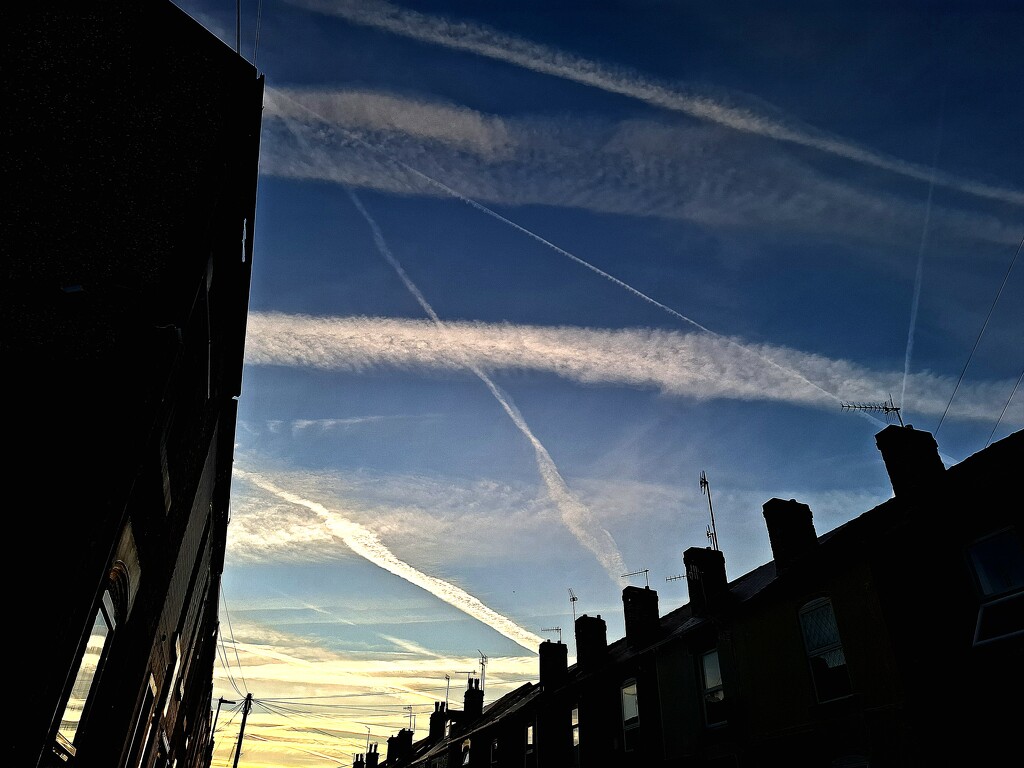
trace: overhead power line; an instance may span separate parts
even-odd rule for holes
[[[940,428],[969,365],[987,328],[990,319],[1016,260],[1024,244],[1024,236],[1022,236],[1021,241],[1009,265],[984,322],[969,356],[960,375],[945,409],[934,432],[936,437]]]

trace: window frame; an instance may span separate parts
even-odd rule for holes
[[[640,725],[638,699],[638,683],[636,678],[630,678],[620,683],[620,710],[623,735],[623,752],[635,752],[638,746]],[[627,718],[627,697],[632,697],[632,702],[630,709],[633,714]],[[626,692],[631,689],[631,693]]]
[[[700,676],[702,687],[702,694],[701,698],[705,727],[714,728],[724,726],[729,721],[725,716],[712,722],[709,712],[708,702],[710,697],[717,693],[721,695],[719,702],[724,704],[725,698],[724,682],[721,670],[721,658],[717,647],[701,653],[699,657],[700,661]],[[718,682],[709,686],[707,660],[711,656],[715,656],[715,666],[718,672]]]
[[[1024,544],[1017,529],[1012,525],[991,532],[974,540],[966,547],[965,555],[978,596],[979,604],[972,645],[977,647],[1024,634],[1024,622],[1018,622],[1017,628],[993,628],[992,623],[1000,621],[1000,612],[1005,617],[1020,612],[1019,606],[1024,607],[1024,575],[1020,572],[1024,558]],[[984,555],[1008,556],[1002,585],[996,584],[991,577],[996,574],[992,558],[986,559]],[[1005,538],[1008,545],[1001,551],[991,548],[991,544]]]
[[[127,596],[125,580],[128,574],[115,565],[108,577],[108,582],[103,591],[75,669],[74,678],[56,724],[52,745],[53,751],[65,762],[73,759],[78,751],[75,742],[86,728],[91,707],[102,680],[104,668],[108,660],[119,620],[124,612],[124,603]],[[97,646],[93,639],[98,636],[102,631],[102,640]],[[78,716],[74,719],[70,719],[73,713]]]
[[[816,701],[822,704],[847,698],[853,694],[852,679],[850,675],[849,666],[838,625],[838,620],[831,599],[825,595],[810,600],[801,605],[798,614],[799,623],[809,670]],[[823,692],[821,666],[815,664],[815,659],[825,659],[825,654],[833,654],[837,652],[841,654],[842,665],[830,666],[825,662],[827,670],[837,669],[841,666],[844,670],[842,679],[845,683],[845,691],[833,694],[827,690]],[[807,617],[827,607],[835,637],[827,642],[812,646],[808,637],[809,626]]]

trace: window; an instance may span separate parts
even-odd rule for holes
[[[579,708],[575,706],[572,710],[571,715],[572,743],[574,747],[578,748],[580,743],[579,720]]]
[[[167,717],[171,702],[175,695],[175,688],[181,666],[181,646],[180,635],[175,634],[173,646],[174,654],[174,660],[165,699],[163,711],[163,717]],[[182,697],[178,696],[179,701]]]
[[[525,733],[524,764],[525,768],[535,768],[537,761],[535,751],[535,729],[533,724],[527,724]]]
[[[623,730],[623,745],[625,751],[633,751],[639,744],[639,719],[636,680],[624,684],[621,689],[621,699]]]
[[[1013,528],[1000,531],[978,540],[968,548],[968,555],[982,601],[979,610],[974,639],[975,646],[1024,633],[1024,545],[1018,532]]]
[[[826,597],[808,603],[800,609],[800,621],[807,655],[818,702],[826,702],[849,695],[852,691],[844,652],[831,602]]]
[[[99,684],[103,666],[106,660],[117,623],[126,615],[129,596],[129,577],[127,569],[122,562],[116,561],[108,575],[108,582],[95,615],[77,671],[55,735],[54,751],[64,762],[76,754],[74,743],[84,724],[87,716],[87,706]]]
[[[153,712],[156,701],[156,696],[158,691],[154,675],[150,673],[148,686],[142,708],[133,733],[131,752],[135,757],[135,765],[141,765],[146,754],[145,748],[148,744],[153,720]]]
[[[493,738],[491,742],[490,755],[490,761],[492,765],[496,765],[498,762],[498,749],[499,743],[497,738]]]
[[[461,765],[466,766],[470,765],[470,757],[471,739],[465,739],[462,743],[461,748],[462,756]]]
[[[725,697],[717,649],[704,653],[701,657],[703,688],[703,700],[706,725],[711,726],[719,725],[726,722]]]

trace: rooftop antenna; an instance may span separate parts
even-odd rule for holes
[[[413,709],[412,705],[407,705],[402,708],[409,712],[409,729],[413,731]]]
[[[576,618],[575,603],[578,599],[572,588],[569,588],[568,590],[570,602],[572,607],[574,622],[574,626],[575,624]]]
[[[485,688],[485,673],[486,665],[488,660],[487,656],[483,654],[483,652],[478,649],[478,653],[480,654],[481,683],[479,684],[482,692]]]
[[[891,423],[896,419],[901,427],[905,426],[902,419],[901,412],[901,407],[895,406],[890,393],[888,401],[879,403],[852,403],[842,402],[841,407],[845,410],[853,410],[883,412],[887,420]]]
[[[683,579],[685,578],[685,574],[678,574],[680,575],[669,576],[671,577],[666,577],[666,581],[673,581]]]
[[[448,707],[450,688],[450,682],[451,678],[449,674],[445,674],[446,684],[446,690],[445,707],[446,711]]]
[[[561,628],[556,626],[557,627],[545,628],[540,631],[547,632],[558,632],[558,642],[561,643]]]
[[[635,571],[625,574],[623,574],[622,578],[626,578],[637,575],[643,574],[645,578],[645,585],[649,587],[649,581],[648,579],[649,569],[643,569]]]
[[[717,551],[719,549],[715,524],[710,486],[703,469],[700,475],[700,486],[702,493],[707,493],[711,523],[707,528],[706,534],[711,544],[711,548]]]

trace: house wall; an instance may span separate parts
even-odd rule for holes
[[[7,582],[21,585],[18,659],[31,674],[13,723],[8,763],[21,766],[149,766],[156,758],[156,738],[148,751],[132,740],[147,733],[167,735],[166,746],[180,768],[204,764],[203,732],[209,725],[219,583],[224,558],[234,427],[248,307],[263,81],[254,69],[170,2],[112,0],[67,8],[35,7],[11,13],[0,30],[0,64],[12,84],[5,109],[8,134],[0,153],[9,188],[16,190],[0,238],[7,278],[0,287],[4,345],[16,409],[10,418],[11,475],[23,480],[9,498],[18,526],[20,555],[5,563]],[[112,570],[120,559],[130,575],[130,610],[117,622],[71,756],[53,754],[56,730]],[[176,634],[181,640],[178,682],[171,690]]]

